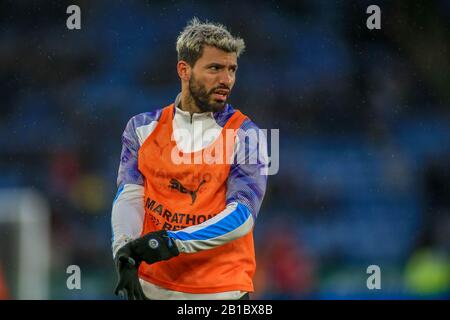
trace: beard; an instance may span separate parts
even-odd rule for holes
[[[196,105],[197,105],[201,112],[215,112],[222,111],[226,105],[227,99],[223,100],[219,100],[212,98],[212,95],[216,89],[228,89],[227,87],[221,86],[212,89],[208,91],[204,85],[195,79],[195,77],[192,73],[192,77],[189,81],[189,90],[190,94]]]

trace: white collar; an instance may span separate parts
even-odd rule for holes
[[[214,115],[213,112],[209,112],[195,113],[192,114],[192,118],[190,112],[182,110],[179,106],[180,106],[181,102],[181,93],[179,93],[176,98],[174,103],[175,109],[175,113],[188,121],[195,120],[193,119],[199,120],[214,119]]]

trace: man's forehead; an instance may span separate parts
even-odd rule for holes
[[[234,52],[227,52],[213,46],[207,46],[207,45],[203,47],[203,52],[201,58],[202,62],[207,63],[218,62],[226,64],[237,64],[237,54]]]

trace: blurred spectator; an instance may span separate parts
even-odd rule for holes
[[[314,292],[316,283],[314,272],[315,267],[312,259],[296,236],[296,230],[288,225],[277,223],[265,233],[264,238],[259,245],[257,264],[258,266],[256,280],[256,298],[287,299],[311,298]]]
[[[5,280],[3,274],[3,270],[1,264],[0,265],[0,300],[5,300],[10,298],[8,292],[8,291]]]
[[[424,247],[413,253],[406,266],[405,273],[405,283],[407,291],[411,296],[419,298],[450,299],[450,260],[447,252],[441,252],[431,247]]]

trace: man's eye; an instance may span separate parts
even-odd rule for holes
[[[211,66],[210,69],[216,71],[219,69],[217,66]]]

